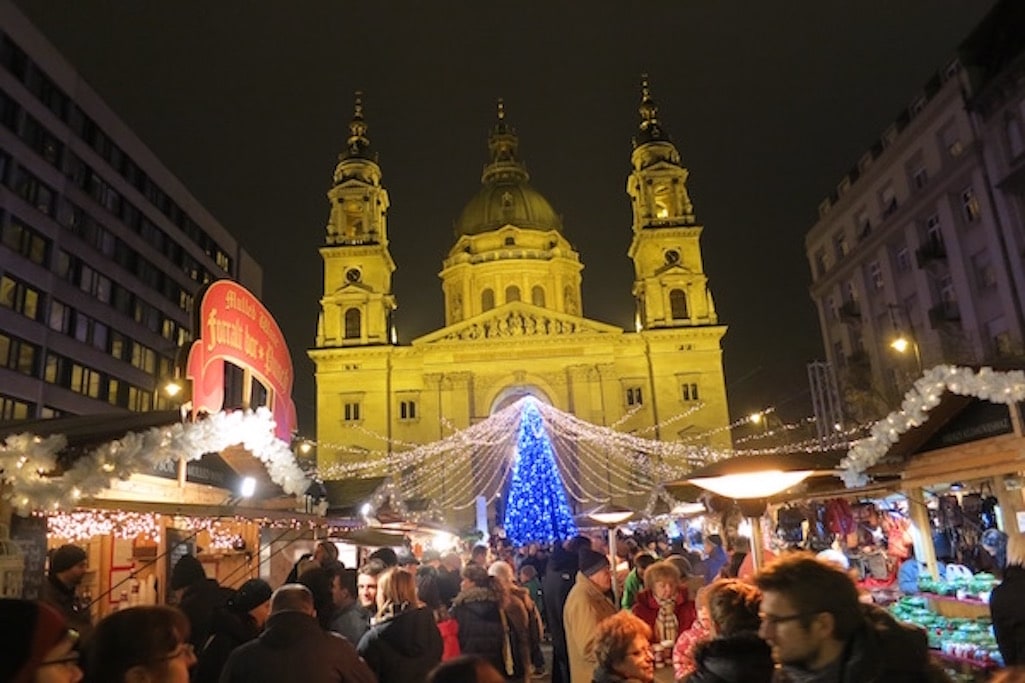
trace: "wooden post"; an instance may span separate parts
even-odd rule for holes
[[[909,514],[922,539],[921,548],[923,556],[917,557],[918,561],[924,563],[934,580],[940,580],[932,534],[932,529],[925,503],[924,490],[920,488],[914,488],[907,491],[909,502]]]

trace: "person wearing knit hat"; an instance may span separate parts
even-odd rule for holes
[[[187,553],[181,557],[175,565],[171,574],[169,584],[177,599],[177,606],[187,616],[190,626],[190,634],[188,639],[197,652],[201,652],[212,632],[214,615],[217,610],[225,608],[228,600],[234,595],[234,591],[228,588],[222,588],[216,580],[207,577],[202,564],[197,557]]]
[[[64,616],[55,608],[45,603],[16,599],[0,599],[0,642],[4,643],[0,651],[0,681],[12,683],[77,683],[84,676],[78,664],[78,656],[74,649],[77,639],[77,633],[69,630]]]
[[[616,613],[617,609],[607,595],[612,585],[611,567],[607,556],[585,547],[578,550],[579,568],[574,585],[567,596],[563,616],[563,623],[566,639],[571,683],[591,683],[597,662],[594,652],[594,641],[599,622]]]
[[[256,638],[262,632],[270,613],[270,601],[273,591],[267,582],[257,577],[244,582],[228,600],[225,608],[214,612],[213,619],[212,634],[205,646],[198,654],[198,662],[192,677],[193,683],[216,683],[231,652],[239,646]]]
[[[69,626],[79,632],[84,641],[92,631],[92,621],[88,606],[81,602],[76,593],[77,588],[82,581],[88,569],[88,556],[85,550],[76,545],[66,544],[52,551],[49,557],[49,567],[47,579],[43,585],[41,600],[56,608],[63,615]]]

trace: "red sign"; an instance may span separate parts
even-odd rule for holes
[[[270,407],[276,422],[276,436],[289,443],[297,419],[291,395],[294,376],[288,348],[276,321],[253,294],[234,281],[220,280],[211,284],[206,290],[201,301],[199,315],[199,337],[192,343],[187,360],[186,375],[193,383],[193,411],[219,412],[224,406],[224,360],[251,372],[271,392]]]

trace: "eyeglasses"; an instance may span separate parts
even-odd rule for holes
[[[186,660],[195,659],[195,649],[193,644],[189,643],[182,643],[170,653],[166,656],[155,659],[154,662],[160,662],[173,660],[180,657],[185,657]]]
[[[801,612],[790,615],[774,615],[762,613],[758,615],[763,624],[771,627],[775,627],[781,624],[800,619],[810,615],[810,613]]]

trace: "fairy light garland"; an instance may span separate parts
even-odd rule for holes
[[[133,540],[143,538],[158,544],[161,542],[164,522],[160,514],[152,513],[144,513],[108,510],[78,510],[47,515],[48,535],[69,542],[81,542],[97,536],[109,536],[119,540]]]
[[[976,372],[969,368],[941,364],[925,372],[906,393],[900,408],[872,425],[869,436],[854,443],[840,464],[842,479],[849,488],[868,484],[866,470],[879,461],[902,434],[924,423],[930,410],[939,404],[944,393],[948,392],[1012,406],[1025,399],[1025,371],[997,372],[986,366]]]
[[[179,423],[142,432],[130,432],[81,456],[60,475],[50,476],[58,467],[57,456],[68,444],[63,434],[42,438],[28,433],[9,436],[0,443],[0,475],[14,507],[22,514],[35,510],[52,511],[77,507],[81,499],[91,497],[109,488],[115,479],[127,480],[135,473],[148,470],[167,461],[197,460],[209,452],[218,452],[232,446],[241,445],[264,464],[271,479],[291,495],[302,496],[310,482],[296,461],[289,444],[274,436],[275,423],[269,410],[262,407],[254,411],[218,412],[196,422]]]

